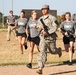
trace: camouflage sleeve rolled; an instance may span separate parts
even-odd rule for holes
[[[58,27],[58,23],[56,18],[53,18],[51,23],[51,27],[48,31],[49,34],[51,34],[55,32],[56,32],[56,31]]]

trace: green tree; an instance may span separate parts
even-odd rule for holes
[[[2,15],[3,15],[0,11],[0,23],[2,23]]]
[[[4,24],[5,24],[7,20],[7,16],[4,16]]]

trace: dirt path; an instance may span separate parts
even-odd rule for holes
[[[72,65],[73,66],[63,65],[59,65],[53,64],[55,65],[48,65],[44,68],[43,73],[42,75],[76,75],[76,64]],[[0,67],[0,75],[38,75],[36,72],[37,69],[36,66],[33,66],[33,69],[30,69],[25,66],[26,65],[21,65],[19,66],[10,66]]]

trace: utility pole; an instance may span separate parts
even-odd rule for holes
[[[3,1],[3,6],[2,10],[3,8],[2,19],[2,25],[4,29],[4,0]]]
[[[13,10],[13,0],[12,1],[12,12]]]

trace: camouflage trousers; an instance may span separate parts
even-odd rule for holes
[[[47,48],[51,54],[58,54],[62,51],[60,50],[62,49],[56,48],[56,40],[50,40],[52,41],[48,40],[42,39],[40,41],[39,49],[40,51],[38,57],[38,66],[41,68],[43,68],[45,63],[47,59]]]

